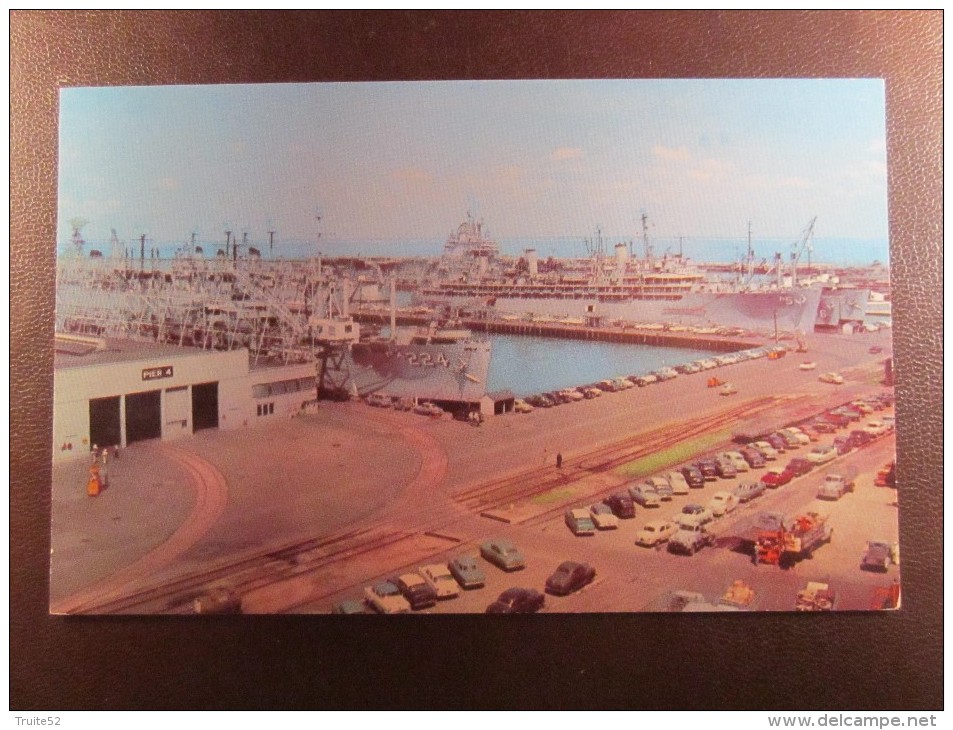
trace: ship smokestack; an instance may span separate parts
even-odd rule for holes
[[[534,278],[538,276],[538,257],[536,249],[525,249],[525,255],[528,263],[529,271],[529,276]]]
[[[615,248],[616,268],[615,275],[617,280],[621,283],[625,273],[629,256],[628,248],[625,243],[616,243]]]

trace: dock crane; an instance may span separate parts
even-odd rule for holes
[[[797,265],[805,249],[808,253],[808,262],[810,257],[810,252],[814,249],[811,243],[813,236],[817,215],[810,222],[802,235],[801,239],[792,245],[791,259],[792,273],[792,287],[797,287]]]

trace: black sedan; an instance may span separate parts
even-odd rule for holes
[[[705,480],[704,476],[698,468],[694,466],[685,466],[680,471],[690,488],[703,488]]]
[[[694,465],[701,473],[705,481],[713,481],[718,479],[718,466],[716,461],[706,459],[695,463]]]
[[[510,588],[502,593],[495,602],[486,608],[486,613],[495,614],[532,613],[539,611],[544,605],[545,597],[536,590],[527,588]]]
[[[620,493],[614,493],[603,501],[619,519],[629,519],[634,518],[635,514],[634,504],[632,500],[628,495]]]
[[[567,595],[580,589],[594,580],[596,573],[595,569],[587,564],[568,561],[562,563],[546,581],[546,592],[556,595]]]

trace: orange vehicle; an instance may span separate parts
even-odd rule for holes
[[[819,546],[830,541],[832,536],[832,529],[827,523],[827,518],[815,512],[808,512],[790,520],[776,513],[766,514],[759,517],[759,528],[754,546],[754,564],[766,563],[784,568],[790,567],[799,560],[810,555]]]
[[[724,382],[715,377],[710,377],[707,381],[707,387],[711,388],[718,387],[724,384]]]

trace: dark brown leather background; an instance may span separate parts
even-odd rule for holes
[[[543,708],[724,709],[942,709],[942,80],[942,13],[938,11],[787,12],[433,13],[116,12],[14,11],[11,18],[11,684],[11,709]],[[47,616],[57,112],[57,90],[62,86],[347,80],[639,77],[883,77],[887,84],[892,263],[894,282],[904,603],[900,612],[882,614],[709,616],[632,615],[544,616],[493,622],[447,615],[401,621],[320,617],[244,617],[228,619],[68,618]]]

